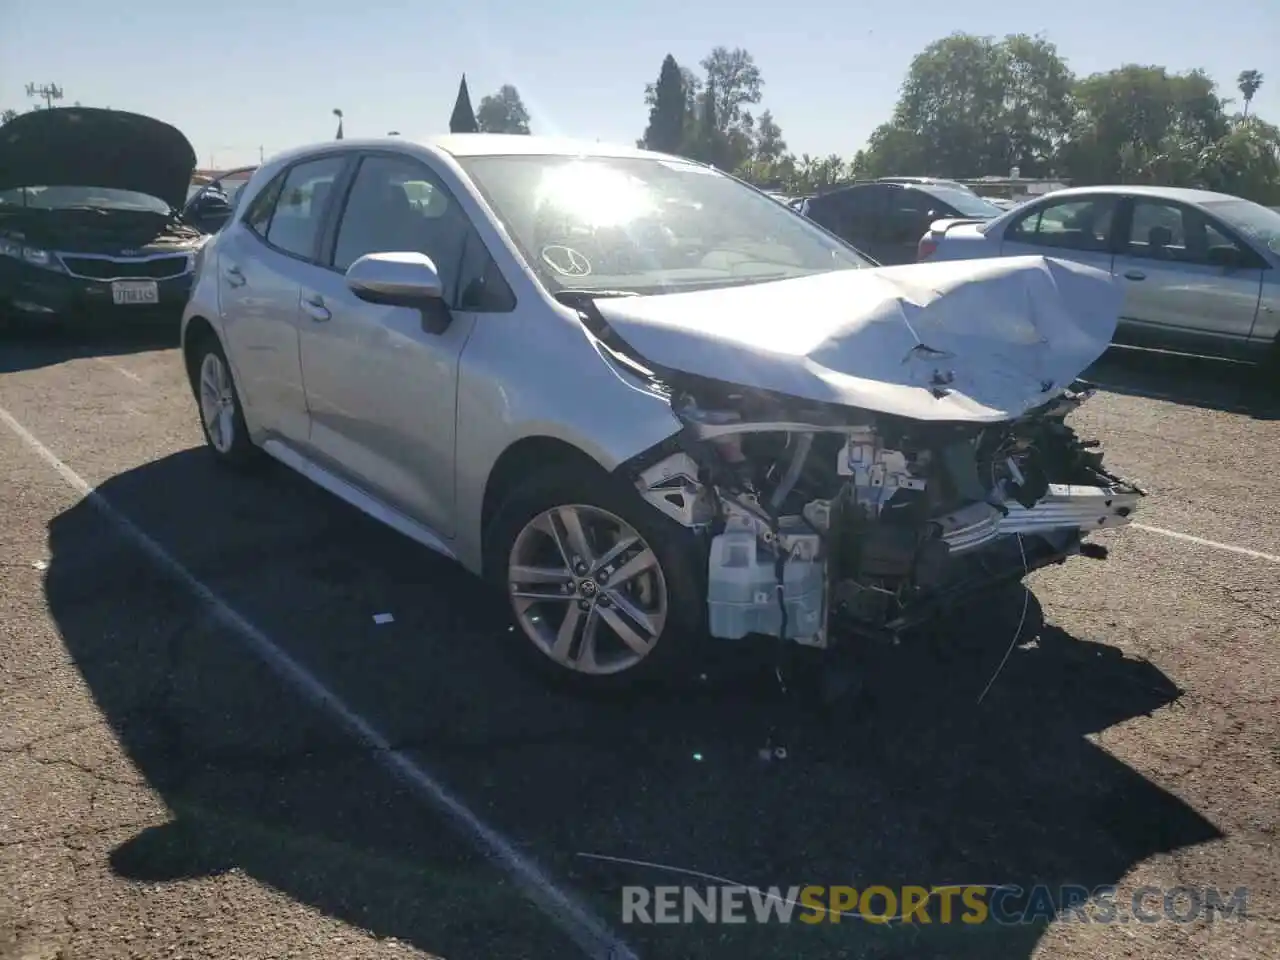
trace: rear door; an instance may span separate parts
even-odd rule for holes
[[[906,187],[891,187],[887,197],[887,208],[880,222],[876,243],[881,255],[876,257],[883,264],[903,264],[916,262],[920,239],[935,220],[959,215],[953,208],[923,190]]]
[[[219,306],[228,355],[246,403],[253,405],[253,421],[267,433],[297,446],[305,445],[310,427],[303,386],[299,350],[299,302],[302,279],[314,252],[328,204],[327,195],[346,162],[343,156],[331,155],[302,161],[285,169],[253,199],[244,216],[226,228],[217,245],[220,286]]]
[[[1074,195],[1047,200],[1034,205],[1008,223],[1001,238],[1000,252],[1002,256],[1038,255],[1081,262],[1111,273],[1117,237],[1117,214],[1122,196],[1108,194]]]
[[[1262,265],[1252,250],[1199,208],[1158,197],[1134,196],[1124,239],[1115,262],[1115,272],[1125,289],[1124,322],[1157,333],[1213,339],[1243,347],[1251,336],[1258,309],[1263,273]],[[1235,265],[1223,265],[1229,258]]]

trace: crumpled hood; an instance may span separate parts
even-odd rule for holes
[[[1011,419],[1041,404],[1070,383],[1109,347],[1122,305],[1122,291],[1108,273],[1076,263],[1038,256],[930,263],[835,272],[809,277],[710,291],[594,301],[597,310],[640,360],[656,367],[798,397],[921,420],[994,422]]]
[[[0,190],[29,186],[82,186],[129,190],[159,198],[176,210],[182,210],[197,157],[185,135],[169,124],[147,116],[116,110],[75,107],[37,110],[25,113],[0,127]]]

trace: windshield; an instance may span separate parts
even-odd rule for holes
[[[716,171],[691,163],[664,159],[546,156],[488,156],[457,158],[506,227],[522,253],[552,293],[568,290],[617,290],[651,294],[730,286],[871,266],[848,247],[768,197]]]
[[[1203,202],[1202,206],[1208,212],[1216,216],[1239,232],[1248,236],[1256,242],[1268,247],[1272,252],[1280,254],[1280,212],[1249,201],[1240,199],[1236,200]]]
[[[967,189],[930,185],[927,192],[957,210],[962,216],[991,218],[1000,215],[1004,210]]]
[[[146,212],[168,215],[171,209],[163,200],[144,194],[121,189],[78,186],[31,186],[0,191],[0,207],[14,206],[32,209],[60,210],[89,208],[96,209]]]

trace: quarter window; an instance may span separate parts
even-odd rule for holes
[[[308,259],[313,257],[317,240],[333,186],[345,162],[344,157],[332,156],[297,164],[288,171],[266,234],[267,243],[285,252]]]
[[[265,237],[273,211],[287,175],[287,171],[279,174],[256,196],[246,211],[244,221],[248,227],[260,236]]]
[[[1115,210],[1118,202],[1118,196],[1107,195],[1089,198],[1073,198],[1047,204],[1031,211],[1013,223],[1006,234],[1005,239],[1012,242],[1052,248],[1092,252],[1109,252],[1111,248]]]
[[[331,263],[334,268],[344,271],[363,255],[385,252],[415,252],[427,255],[433,262],[443,284],[445,302],[455,309],[474,311],[501,311],[513,309],[514,299],[469,219],[447,188],[422,164],[404,157],[370,156],[361,160],[337,231]]]

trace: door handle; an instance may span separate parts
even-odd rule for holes
[[[239,267],[234,264],[226,268],[225,275],[228,282],[232,287],[241,287],[247,282]]]
[[[1124,273],[1125,278],[1134,281],[1140,281],[1145,279],[1146,275],[1142,271],[1136,270],[1129,270]]]
[[[328,321],[331,317],[331,312],[324,303],[323,298],[317,295],[302,299],[302,308],[313,321],[320,322]]]

